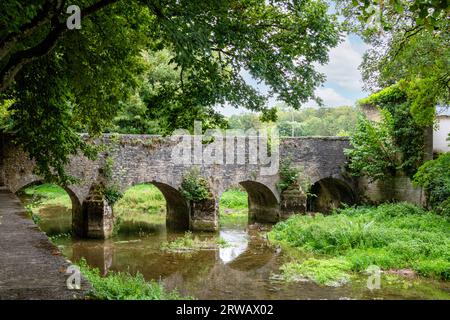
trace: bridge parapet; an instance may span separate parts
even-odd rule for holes
[[[68,173],[79,179],[80,183],[64,187],[72,199],[74,231],[82,236],[97,237],[107,237],[112,233],[113,215],[105,198],[93,193],[99,185],[104,188],[115,188],[121,192],[136,184],[145,183],[152,183],[163,193],[167,204],[167,225],[198,230],[218,230],[218,202],[223,192],[231,187],[242,186],[249,194],[249,215],[252,220],[268,222],[275,222],[282,218],[294,213],[304,212],[307,208],[305,195],[299,192],[280,193],[277,187],[279,181],[278,168],[279,162],[288,159],[296,166],[302,166],[312,185],[325,178],[339,179],[349,184],[353,190],[357,187],[354,181],[343,176],[342,171],[347,160],[342,150],[350,147],[348,139],[339,137],[322,137],[284,138],[280,140],[278,158],[271,152],[263,162],[259,161],[266,141],[258,142],[256,150],[253,143],[257,137],[233,138],[216,139],[212,142],[206,143],[199,142],[195,136],[184,136],[164,137],[152,135],[127,135],[105,134],[94,142],[103,147],[96,160],[90,160],[81,155],[73,156],[66,168]],[[43,179],[33,173],[34,163],[21,149],[12,143],[10,139],[6,139],[2,148],[4,183],[11,191],[15,192],[27,185]],[[207,180],[213,198],[203,203],[193,203],[186,200],[179,192],[184,175],[197,166],[200,174]]]

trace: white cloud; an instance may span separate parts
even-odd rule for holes
[[[358,67],[362,60],[361,50],[357,50],[357,48],[353,46],[347,35],[344,41],[330,51],[329,56],[329,63],[324,66],[319,66],[318,70],[327,76],[327,82],[332,83],[344,89],[357,90],[361,90],[361,76]]]
[[[317,96],[321,98],[323,101],[325,107],[334,107],[346,105],[353,105],[353,101],[340,95],[338,92],[331,88],[318,88],[315,92]],[[305,104],[305,106],[317,107],[316,103],[312,101],[308,102],[310,103]]]

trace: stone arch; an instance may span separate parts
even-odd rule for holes
[[[269,187],[259,182],[248,180],[240,182],[240,185],[244,187],[248,194],[249,221],[262,222],[274,223],[278,221],[280,217],[279,212],[279,204],[276,196]]]
[[[171,229],[184,230],[188,230],[190,221],[190,213],[188,203],[179,190],[168,184],[162,182],[154,181],[149,182],[159,189],[163,195],[166,201],[166,226]]]
[[[356,201],[356,196],[351,186],[346,182],[340,179],[328,177],[315,182],[310,189],[310,194],[307,199],[307,211],[326,212],[330,212],[332,209],[337,208],[344,204],[353,205]]]

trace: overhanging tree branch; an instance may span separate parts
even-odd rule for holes
[[[18,72],[22,69],[22,67],[28,63],[49,53],[68,30],[65,23],[59,20],[64,1],[58,1],[59,11],[50,19],[51,28],[46,37],[39,43],[32,47],[18,51],[12,54],[5,66],[0,70],[0,92],[4,91],[10,86]],[[81,10],[81,19],[85,18],[92,14],[117,1],[118,0],[101,0],[86,8]],[[37,26],[28,26],[29,34],[36,30]],[[36,23],[40,23],[39,21],[47,19],[45,17],[36,19]]]

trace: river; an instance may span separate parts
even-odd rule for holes
[[[126,271],[132,273],[140,272],[148,280],[154,280],[162,282],[167,290],[178,290],[181,294],[200,299],[373,299],[450,299],[450,283],[424,279],[407,279],[400,281],[391,281],[382,277],[380,289],[371,290],[367,289],[367,276],[355,276],[350,283],[337,287],[320,286],[308,281],[288,283],[279,278],[279,267],[289,258],[280,250],[270,245],[265,236],[266,229],[259,227],[239,226],[223,228],[216,234],[201,233],[194,235],[203,239],[220,236],[228,243],[228,247],[190,252],[170,252],[160,249],[163,243],[181,237],[184,233],[170,232],[162,225],[147,226],[144,233],[140,225],[128,225],[119,234],[108,240],[86,240],[69,237],[52,237],[53,241],[67,258],[75,262],[84,257],[90,266],[99,268],[104,276],[113,271]],[[70,211],[62,207],[40,208],[41,218],[39,224],[41,228],[50,235],[70,230]]]

